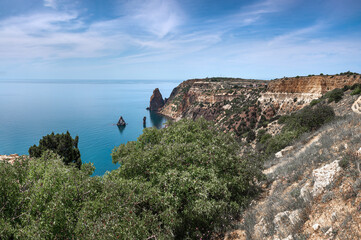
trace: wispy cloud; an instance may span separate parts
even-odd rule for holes
[[[141,29],[149,32],[160,38],[164,38],[167,34],[174,33],[179,26],[182,25],[185,20],[184,14],[182,9],[178,3],[174,0],[136,0],[130,2],[124,6],[125,10],[128,14],[127,15],[127,20],[137,27]]]
[[[48,59],[72,57],[95,57],[106,54],[103,51],[110,48],[106,46],[119,46],[119,39],[109,38],[93,31],[82,31],[83,23],[78,19],[76,14],[57,13],[55,14],[37,14],[28,16],[14,17],[0,22],[0,46],[1,58],[28,58],[26,59],[39,58]],[[118,41],[118,45],[114,44]]]
[[[317,24],[307,27],[295,30],[289,31],[280,35],[277,35],[274,37],[268,42],[268,46],[271,47],[275,45],[279,45],[280,44],[293,42],[293,43],[302,41],[304,43],[308,41],[312,41],[313,39],[317,39],[317,32],[325,28],[325,24],[317,23]]]
[[[57,4],[56,0],[44,0],[44,5],[45,7],[49,7],[55,9],[56,9],[57,5]]]

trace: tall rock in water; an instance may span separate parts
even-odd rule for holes
[[[156,88],[153,92],[153,94],[150,99],[150,104],[149,109],[153,111],[157,111],[165,105],[163,104],[165,104],[162,96],[158,88]]]

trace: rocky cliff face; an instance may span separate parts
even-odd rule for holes
[[[150,99],[150,104],[149,109],[153,111],[157,111],[164,106],[164,100],[158,88],[156,88],[153,92],[153,94]]]
[[[270,105],[277,110],[277,114],[280,115],[287,114],[298,110],[309,104],[313,99],[317,99],[327,92],[337,88],[342,88],[346,85],[350,86],[356,83],[361,83],[361,75],[355,74],[350,74],[346,75],[334,75],[326,76],[322,75],[316,76],[298,77],[277,79],[269,81],[267,91],[260,96],[259,100],[262,105]]]
[[[260,106],[257,105],[257,100],[262,92],[266,91],[267,81],[258,80],[236,79],[208,78],[210,79],[195,79],[186,81],[182,83],[174,89],[169,99],[165,105],[159,112],[174,119],[187,118],[197,119],[201,116],[208,120],[213,120],[218,124],[225,127],[228,131],[235,131],[240,134],[245,128],[254,127],[262,115]]]
[[[327,92],[336,88],[341,88],[346,85],[351,85],[361,82],[361,75],[353,74],[347,75],[333,75],[327,76],[321,75],[315,76],[301,77],[285,78],[272,80],[269,82],[267,92],[272,93],[296,93],[319,94],[323,94]]]
[[[264,126],[271,122],[275,116],[287,114],[301,109],[308,104],[314,99],[321,97],[325,92],[348,85],[352,85],[355,83],[361,83],[361,75],[349,73],[350,74],[327,76],[316,76],[285,78],[268,81],[240,79],[214,78],[187,80],[174,89],[164,107],[160,109],[160,113],[174,119],[189,118],[195,119],[202,116],[208,120],[212,120],[223,127],[228,131],[233,131],[240,135],[244,134],[249,129]]]

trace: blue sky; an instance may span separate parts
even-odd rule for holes
[[[279,77],[325,73],[332,74],[350,70],[361,73],[361,0],[187,0],[0,0],[0,79],[169,79],[183,80],[191,78],[219,76],[270,79]]]

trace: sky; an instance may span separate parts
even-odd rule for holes
[[[361,72],[361,0],[355,0],[0,0],[0,79],[121,79],[184,80],[192,78],[217,77],[236,77],[260,79],[270,79],[288,76],[315,74],[333,74],[346,71]]]

